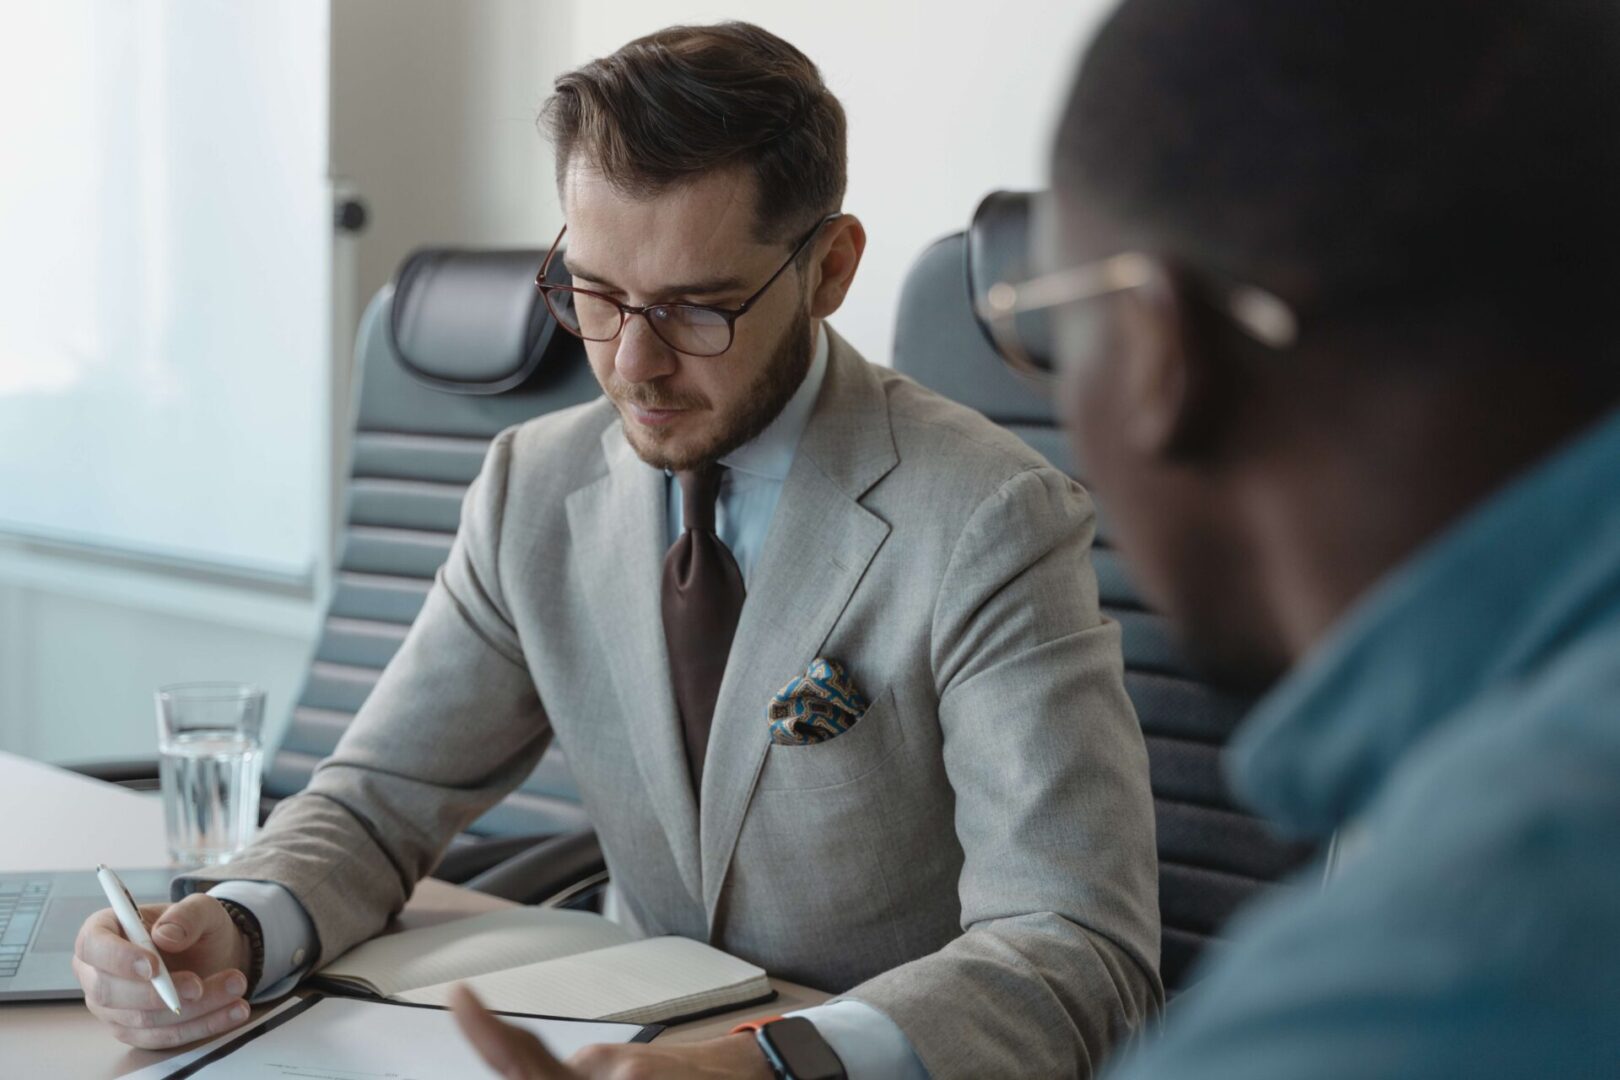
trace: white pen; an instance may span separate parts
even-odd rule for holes
[[[181,1015],[181,1004],[176,988],[157,950],[154,946],[134,899],[124,884],[112,870],[98,863],[96,876],[127,938],[138,947],[151,951],[158,961],[152,984],[164,1003],[177,1015]]]

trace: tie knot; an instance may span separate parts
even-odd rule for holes
[[[675,473],[682,487],[683,501],[683,524],[686,529],[713,533],[715,529],[715,512],[723,468],[717,463],[710,463],[695,469]]]

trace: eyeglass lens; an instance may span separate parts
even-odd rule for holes
[[[656,334],[672,349],[695,356],[719,355],[729,348],[732,336],[731,324],[724,316],[707,308],[682,304],[653,305],[644,311],[647,321]],[[549,290],[546,298],[554,316],[568,329],[587,340],[596,341],[612,340],[620,331],[625,317],[618,305],[606,298],[565,288]]]

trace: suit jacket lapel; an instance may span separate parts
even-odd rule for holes
[[[889,525],[860,505],[858,499],[897,464],[884,391],[878,377],[848,344],[826,327],[830,340],[829,368],[817,405],[803,435],[752,578],[718,699],[702,781],[701,841],[703,895],[711,928],[729,864],[769,744],[764,712],[771,696],[815,658],[889,531]]]
[[[660,603],[660,574],[667,543],[665,476],[638,460],[616,419],[603,434],[602,445],[609,469],[600,479],[568,495],[565,504],[574,550],[591,603],[590,614],[605,650],[603,668],[614,684],[643,779],[668,839],[683,882],[694,899],[700,896],[697,811],[685,762],[685,752],[671,685]]]

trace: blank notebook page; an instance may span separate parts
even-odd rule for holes
[[[349,951],[317,974],[335,978],[362,979],[382,996],[399,996],[404,991],[626,943],[632,936],[620,926],[589,912],[520,907],[371,939]]]
[[[694,941],[678,937],[660,937],[606,948],[584,955],[567,957],[494,972],[466,980],[490,1008],[587,1019],[631,1020],[647,1023],[703,1011],[716,1005],[749,1000],[770,993],[769,981],[761,968]],[[401,1000],[431,1004],[447,1003],[449,984],[399,994]]]

